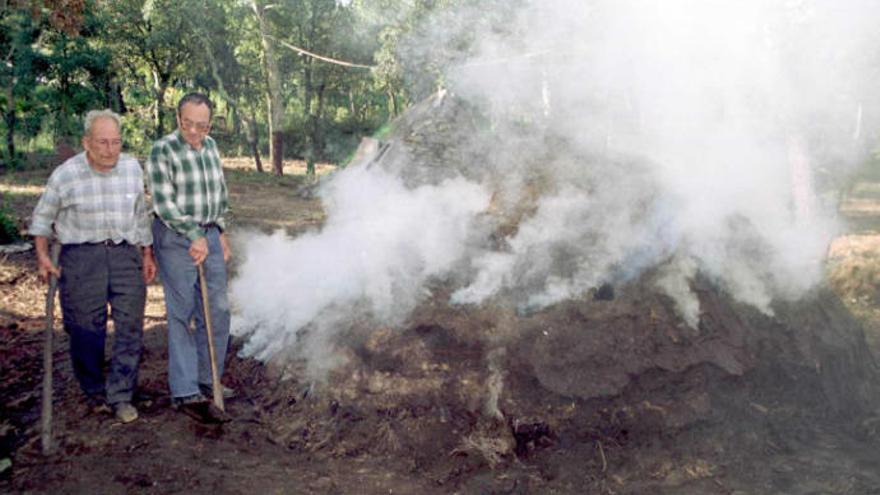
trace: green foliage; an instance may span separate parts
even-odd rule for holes
[[[281,127],[286,157],[345,163],[364,135],[385,136],[387,125],[411,103],[440,86],[445,69],[469,53],[475,34],[488,26],[503,26],[505,17],[521,0],[171,0],[87,0],[85,10],[77,15],[76,30],[52,20],[67,17],[62,3],[21,2],[0,8],[0,56],[7,57],[0,66],[0,125],[7,148],[0,158],[6,166],[37,150],[50,152],[57,142],[78,143],[82,114],[93,108],[111,108],[123,115],[122,133],[127,152],[144,158],[154,138],[175,128],[175,103],[187,91],[198,90],[208,93],[216,104],[214,135],[225,154],[253,153],[255,148],[268,163],[269,123],[265,51],[254,6],[262,5],[281,80]],[[343,66],[300,54],[287,44],[330,58],[370,66],[370,70]],[[443,38],[431,39],[439,30],[447,34]],[[34,15],[30,6],[41,4]]]
[[[394,126],[390,122],[383,125],[378,129],[376,130],[372,136],[374,139],[381,140],[385,139],[389,135],[390,135],[394,128]]]
[[[62,139],[70,142],[78,140],[82,126],[80,117],[89,110],[100,107],[104,96],[103,89],[107,86],[109,75],[109,64],[110,56],[106,49],[95,47],[87,37],[95,34],[86,30],[75,38],[63,32],[47,30],[43,35],[45,63],[46,67],[43,76],[57,82],[44,88],[39,95],[47,114],[53,116],[54,134]]]
[[[125,152],[138,157],[145,157],[149,154],[152,144],[153,121],[150,115],[132,111],[122,116],[122,135]]]
[[[47,142],[50,150],[59,142],[77,142],[81,131],[81,116],[88,110],[102,106],[107,96],[109,53],[95,42],[101,31],[101,24],[90,2],[86,4],[88,8],[84,12],[66,11],[64,16],[54,16],[49,8],[33,9],[20,2],[0,8],[0,52],[7,57],[0,66],[0,85],[3,89],[0,107],[4,117],[2,129],[5,135],[5,162],[17,166],[23,163],[22,145],[26,145],[26,151],[33,152],[33,144]]]
[[[3,195],[0,202],[0,244],[7,244],[18,241],[22,238],[21,237],[15,218],[14,210],[9,206],[7,197]]]

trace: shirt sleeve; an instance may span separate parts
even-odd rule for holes
[[[154,210],[161,220],[174,230],[192,240],[202,237],[204,233],[191,216],[183,213],[176,203],[176,190],[170,172],[171,161],[169,157],[169,152],[166,145],[160,142],[154,145],[147,163],[147,174],[153,201]]]
[[[136,199],[135,205],[134,218],[137,223],[137,231],[141,246],[151,246],[153,242],[152,233],[150,225],[149,211],[146,206],[146,201],[144,189],[146,187],[143,182],[144,177],[141,175],[141,187]],[[136,167],[140,170],[140,164]]]
[[[227,222],[226,217],[229,210],[228,189],[221,171],[221,176],[220,187],[221,191],[220,206],[220,214],[216,221],[221,231],[225,231],[227,228]]]
[[[59,189],[58,173],[53,172],[47,182],[46,188],[34,210],[29,230],[29,234],[33,236],[51,237],[53,233],[52,227],[56,219],[61,206],[61,193]]]

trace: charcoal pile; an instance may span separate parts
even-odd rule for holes
[[[477,303],[453,304],[462,282],[457,273],[430,281],[419,304],[404,320],[390,325],[369,317],[346,320],[332,339],[339,362],[321,381],[309,378],[302,360],[276,356],[262,372],[246,371],[267,392],[257,399],[262,421],[272,427],[274,441],[292,451],[341,459],[384,456],[443,491],[469,493],[872,493],[880,484],[880,459],[875,455],[880,378],[861,327],[826,284],[818,284],[797,299],[776,298],[763,308],[737,298],[725,281],[697,270],[688,285],[700,308],[696,325],[682,315],[680,302],[658,288],[668,265],[676,263],[674,254],[634,271],[617,265],[576,296],[535,306],[528,297],[529,286],[508,286]],[[507,251],[515,235],[536,212],[539,198],[569,183],[594,192],[592,173],[545,174],[542,169],[549,161],[599,163],[597,156],[575,150],[558,153],[572,144],[544,136],[534,155],[522,156],[518,187],[506,188],[491,169],[474,164],[488,158],[494,123],[452,96],[439,95],[417,106],[398,121],[392,135],[356,166],[397,171],[410,185],[432,184],[458,175],[495,185],[491,207],[482,218],[491,250]],[[646,174],[647,166],[636,158],[604,157],[601,174]],[[635,178],[645,210],[656,209],[658,191]],[[565,254],[565,246],[550,246],[558,259]],[[563,274],[573,266],[563,262],[554,268]],[[595,242],[588,232],[574,241]]]

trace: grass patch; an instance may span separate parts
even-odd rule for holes
[[[224,168],[224,172],[227,182],[233,182],[249,184],[280,185],[278,186],[297,187],[303,185],[307,179],[305,175],[288,175],[278,176],[272,173],[266,172],[261,173],[256,171],[230,168]]]

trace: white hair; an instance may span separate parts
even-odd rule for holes
[[[114,121],[117,127],[117,129],[121,131],[121,119],[119,115],[111,110],[107,109],[102,110],[91,110],[85,115],[84,122],[84,131],[85,135],[89,135],[94,122],[98,119],[103,118],[108,118]]]

